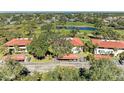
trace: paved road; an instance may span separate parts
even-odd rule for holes
[[[39,72],[46,72],[51,70],[58,66],[70,66],[78,68],[88,68],[91,66],[87,63],[89,62],[56,62],[42,63],[34,63],[28,62],[26,63],[22,63],[23,66],[24,64],[25,68],[26,66],[28,70],[32,72],[36,71]]]
[[[46,72],[54,69],[55,67],[60,66],[70,66],[78,68],[88,68],[86,69],[90,68],[89,62],[52,62],[40,63],[36,63],[26,62],[28,63],[23,63],[21,64],[28,68],[28,70],[32,72],[36,71],[39,72]],[[124,65],[115,64],[118,66],[118,67],[123,69],[124,71]]]
[[[89,62],[47,62],[45,63],[46,62],[42,63],[34,62],[36,63],[28,62],[23,62],[25,63],[20,63],[25,66],[29,71],[33,72],[37,71],[35,72],[46,72],[54,69],[55,67],[60,66],[70,66],[78,68],[88,68],[86,69],[90,68]],[[116,64],[118,67],[123,69],[124,71],[124,65],[122,65]],[[3,66],[2,62],[0,65],[1,66]]]

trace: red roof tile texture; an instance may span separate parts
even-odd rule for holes
[[[80,38],[72,38],[71,43],[72,45],[77,46],[84,46],[84,44],[81,40]]]
[[[99,46],[97,47],[108,48],[124,48],[124,41],[116,41],[112,40],[114,41],[110,40],[108,41],[97,39],[91,39],[91,40],[93,44]]]
[[[15,54],[11,55],[7,55],[2,58],[2,60],[7,61],[9,61],[11,59],[17,61],[24,61],[25,59],[25,55],[23,54]]]
[[[72,60],[80,58],[79,57],[79,56],[75,54],[67,54],[62,57],[57,59],[69,60]]]
[[[23,54],[14,54],[16,55],[12,55],[11,58],[12,59],[16,61],[24,61],[25,59],[25,55]]]
[[[113,57],[109,55],[103,55],[98,54],[94,55],[94,56],[96,60],[101,59],[111,59]]]
[[[31,40],[30,40],[26,38],[18,38],[20,39],[15,38],[11,40],[6,43],[5,42],[5,46],[16,46],[14,45],[21,46],[25,46],[31,43]]]

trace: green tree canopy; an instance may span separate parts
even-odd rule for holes
[[[74,68],[75,67],[58,67],[54,69],[54,70],[47,73],[42,76],[42,79],[45,80],[51,80],[64,81],[70,81],[77,80],[81,80],[80,76],[79,75],[79,70]]]
[[[23,67],[20,63],[11,61],[7,62],[6,62],[2,68],[1,66],[0,73],[0,80],[9,81],[18,80],[22,80],[20,79],[28,75],[29,71],[28,72],[27,68]]]
[[[105,81],[109,81],[118,80],[120,77],[122,73],[122,70],[116,66],[113,62],[112,62],[108,60],[102,59],[97,61],[96,61],[91,64],[91,68],[89,69],[89,73],[90,79],[88,80],[94,80],[92,81],[97,80],[95,81],[100,80],[101,82],[101,80]]]
[[[98,18],[97,19],[95,23],[95,26],[97,30],[96,29],[95,35],[101,35],[103,39],[116,40],[120,39],[120,34],[113,30],[115,29],[111,27],[108,27],[110,26],[106,24],[103,20],[104,19]]]
[[[61,54],[70,53],[71,51],[71,49],[72,47],[69,41],[65,39],[67,38],[65,37],[64,37],[56,33],[52,32],[42,32],[37,39],[36,37],[35,37],[32,42],[31,45],[29,45],[28,49],[30,53],[34,55],[34,56],[41,57],[45,57],[46,54],[50,52],[50,54],[52,54],[54,56],[63,55]]]
[[[85,40],[84,51],[85,52],[95,53],[94,52],[94,50],[97,46],[92,43],[91,40],[87,40],[86,42]]]

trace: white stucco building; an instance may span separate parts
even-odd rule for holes
[[[96,49],[95,47],[94,54],[99,55],[111,55],[116,56],[120,53],[124,52],[124,41],[110,40],[105,40],[95,39],[91,39],[92,43],[98,47]]]
[[[71,38],[70,40],[72,41],[70,41],[73,46],[72,51],[75,55],[76,54],[84,50],[83,49],[84,44],[81,40],[80,38]]]
[[[31,43],[31,39],[25,38],[15,38],[11,40],[4,44],[8,49],[8,51],[12,51],[11,50],[14,52],[21,52],[19,53],[23,52],[27,52],[27,47],[26,46]]]

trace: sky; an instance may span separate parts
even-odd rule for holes
[[[0,11],[124,11],[124,0],[0,0]]]

